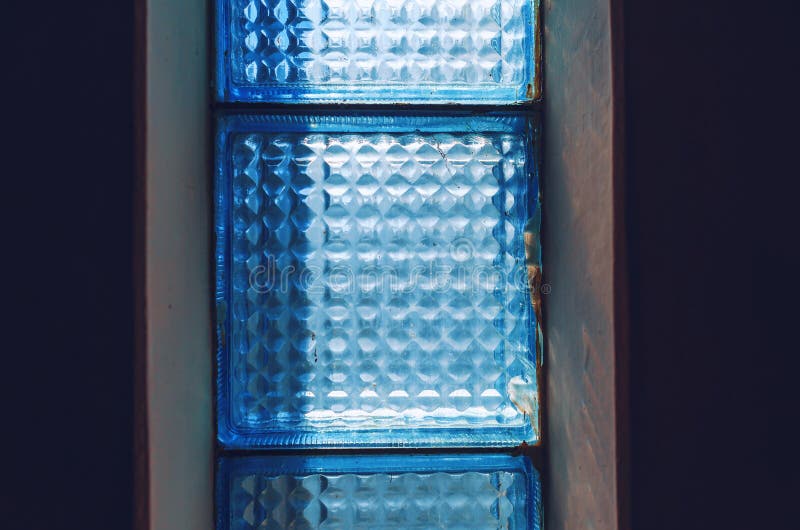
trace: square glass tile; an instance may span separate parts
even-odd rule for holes
[[[218,120],[216,206],[218,337],[218,436],[226,447],[386,447],[511,446],[538,441],[538,407],[535,349],[537,326],[528,287],[527,265],[538,261],[538,190],[534,117],[522,115],[449,113],[436,115],[387,114],[225,114]]]
[[[438,102],[504,104],[529,101],[538,96],[536,76],[538,0],[217,0],[217,95],[221,101],[326,102]]]
[[[526,458],[503,455],[406,455],[400,456],[257,457],[225,458],[220,463],[217,478],[217,530],[280,529],[292,528],[358,530],[421,530],[425,529],[520,530],[541,530],[541,498],[539,477]]]

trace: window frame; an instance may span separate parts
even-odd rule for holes
[[[544,98],[542,103],[545,137],[542,168],[544,284],[549,292],[544,297],[544,379],[542,387],[543,448],[520,448],[530,456],[543,477],[545,524],[548,529],[592,527],[599,529],[628,528],[627,449],[628,402],[627,397],[628,322],[624,262],[622,44],[621,0],[543,0],[541,9]],[[212,150],[210,128],[210,10],[215,2],[136,0],[135,117],[136,121],[135,268],[136,309],[135,412],[136,529],[213,528],[213,474],[215,450],[213,412],[213,353],[211,221]]]

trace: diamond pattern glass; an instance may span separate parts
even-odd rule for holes
[[[538,410],[534,346],[536,327],[527,281],[525,237],[531,242],[538,239],[538,197],[533,118],[522,115],[498,114],[476,116],[451,111],[446,115],[385,115],[370,113],[346,115],[224,115],[218,123],[217,248],[219,343],[218,434],[227,447],[264,447],[509,446],[537,441]]]
[[[525,102],[537,98],[535,27],[537,23],[538,0],[217,0],[217,96],[221,101],[324,102],[424,103],[431,102],[502,104]]]
[[[217,478],[218,530],[277,529],[291,528],[361,530],[474,529],[541,530],[541,495],[538,475],[525,458],[502,455],[416,455],[412,456],[328,457],[259,457],[222,459]]]

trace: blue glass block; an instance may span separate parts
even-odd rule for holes
[[[452,112],[445,114],[256,114],[222,115],[218,122],[216,203],[218,338],[218,438],[225,447],[388,447],[509,446],[538,442],[538,399],[535,347],[537,325],[527,284],[526,243],[530,259],[538,260],[538,194],[534,117],[506,114],[474,115]]]
[[[217,530],[230,530],[303,528],[308,529],[374,530],[470,529],[540,530],[542,526],[541,498],[539,477],[526,458],[503,455],[442,455],[384,456],[295,457],[247,457],[222,459],[217,476]]]
[[[537,97],[537,62],[538,0],[217,0],[217,96],[220,101],[421,103],[429,102],[503,104],[526,102]]]

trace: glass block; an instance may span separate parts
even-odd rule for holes
[[[537,65],[538,49],[538,0],[217,0],[217,98],[222,101],[422,103],[428,102],[502,104],[526,102],[538,97]]]
[[[514,446],[538,441],[538,397],[535,349],[537,324],[527,284],[526,243],[530,259],[538,260],[538,192],[534,117],[525,115],[448,113],[426,115],[363,113],[353,114],[225,114],[218,120],[216,206],[218,335],[218,438],[225,447],[383,447]]]
[[[541,530],[541,498],[539,477],[526,458],[503,455],[442,455],[382,456],[269,457],[222,458],[217,476],[217,530],[243,530],[259,528],[290,528],[355,530],[466,529]]]

